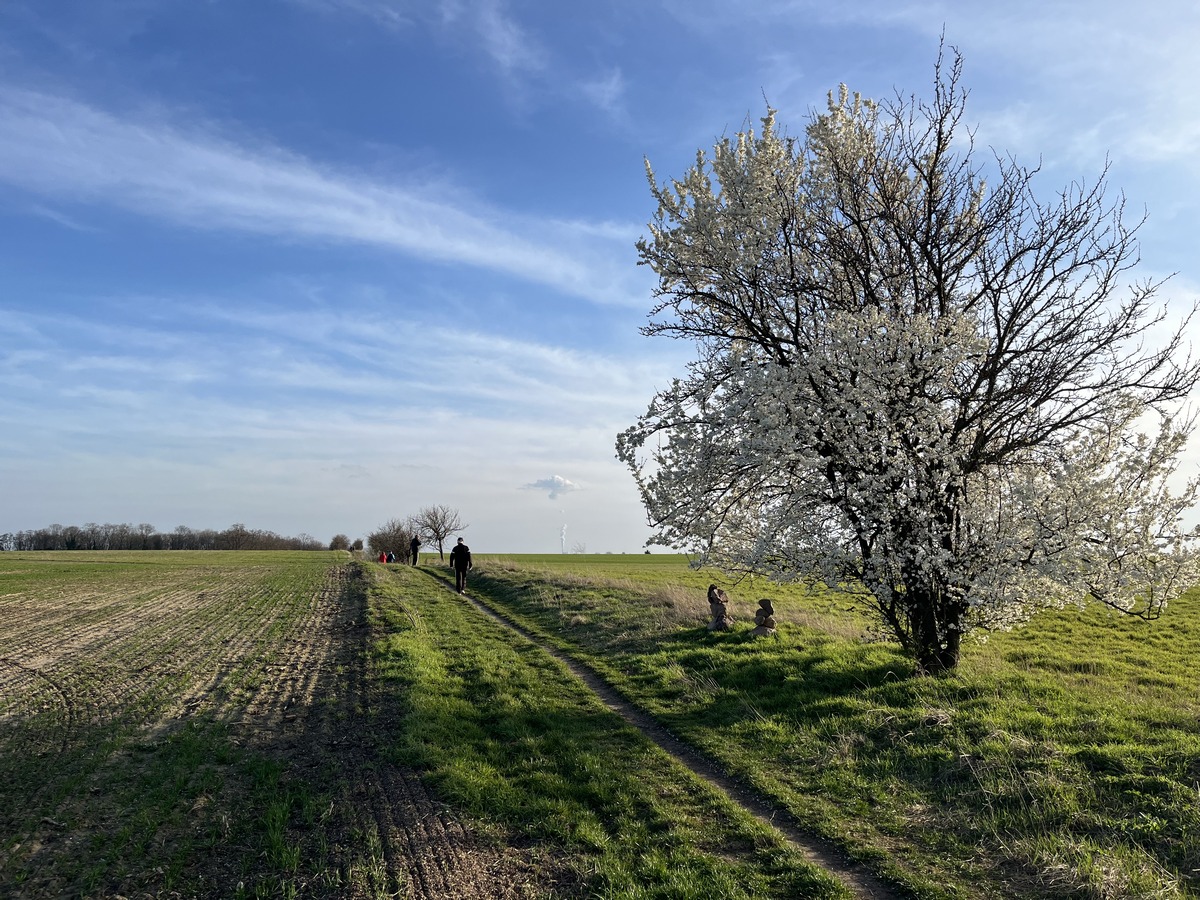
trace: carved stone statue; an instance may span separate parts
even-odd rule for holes
[[[730,631],[733,624],[733,618],[729,615],[728,608],[729,600],[727,594],[713,583],[708,589],[708,599],[712,616],[712,620],[707,627],[709,631]]]
[[[756,627],[750,633],[755,636],[768,636],[776,633],[776,621],[772,601],[764,598],[759,601],[759,608],[755,614]]]

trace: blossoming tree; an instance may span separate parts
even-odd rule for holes
[[[683,549],[729,571],[825,581],[861,596],[926,673],[956,666],[964,633],[1018,625],[1040,607],[1097,601],[1150,619],[1197,579],[1195,539],[1180,519],[1197,497],[1198,482],[1173,479],[1193,419],[1171,417],[1200,375],[1183,342],[1193,309],[1178,316],[1155,299],[1161,283],[1133,280],[1137,225],[1125,222],[1123,199],[1106,200],[1104,171],[1094,185],[1074,184],[1043,203],[1032,190],[1038,173],[1000,155],[980,163],[963,118],[966,98],[958,56],[937,65],[933,101],[901,98],[878,104],[842,90],[807,126],[803,140],[785,135],[769,108],[760,128],[721,140],[679,179],[662,185],[646,165],[658,211],[637,251],[660,280],[646,333],[693,340],[698,353],[684,376],[656,394],[646,414],[618,437],[617,453],[635,474],[658,543]]]

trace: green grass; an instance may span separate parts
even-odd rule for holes
[[[669,728],[785,804],[815,832],[829,836],[928,897],[1192,897],[1200,890],[1200,712],[1193,664],[1200,650],[1200,597],[1184,598],[1154,624],[1093,610],[1042,614],[1026,629],[968,645],[958,672],[942,679],[919,678],[893,644],[871,640],[871,626],[835,594],[806,594],[800,587],[728,582],[655,556],[623,567],[604,558],[484,558],[474,580],[480,596],[595,668]],[[703,590],[711,580],[729,588],[740,623],[732,634],[709,634]],[[751,639],[752,614],[761,596],[772,596],[782,625],[777,638]]]
[[[428,774],[442,797],[471,817],[522,840],[555,847],[554,854],[573,870],[580,886],[568,896],[663,898],[843,897],[843,888],[816,870],[764,828],[674,761],[603,705],[560,664],[525,639],[485,618],[421,569],[391,568],[371,587],[372,606],[381,635],[374,648],[379,673],[391,695],[404,698],[405,716],[394,746],[395,760],[417,764]]]
[[[400,889],[388,869],[386,841],[359,811],[364,772],[416,768],[487,849],[506,848],[554,874],[560,897],[833,897],[842,890],[734,805],[681,768],[607,709],[548,655],[447,591],[444,568],[361,565],[337,619],[313,618],[325,580],[346,557],[323,553],[0,554],[0,894],[26,896],[160,895],[254,897],[383,897]],[[674,733],[787,807],[800,821],[923,897],[1183,898],[1200,896],[1200,596],[1184,598],[1153,624],[1094,610],[1042,614],[1026,629],[967,644],[959,670],[944,678],[915,678],[912,664],[840,595],[757,581],[730,582],[669,555],[502,557],[479,554],[471,582],[472,595],[515,618],[544,642],[585,662]],[[311,698],[286,710],[313,725],[244,726],[277,714],[260,707],[302,648],[316,639],[360,642],[342,662],[313,664]],[[705,589],[715,580],[733,595],[734,632],[710,635]],[[764,595],[773,598],[781,625],[777,638],[750,638],[753,610]],[[372,743],[346,756],[338,725],[368,725]]]

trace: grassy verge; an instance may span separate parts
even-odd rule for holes
[[[914,678],[911,665],[891,644],[871,640],[868,623],[838,597],[760,583],[729,585],[740,621],[733,634],[709,635],[704,591],[713,575],[688,570],[681,559],[646,557],[481,558],[474,577],[479,596],[593,667],[672,730],[784,804],[817,833],[832,838],[928,897],[1194,897],[1200,890],[1200,695],[1195,686],[1194,661],[1200,651],[1200,597],[1184,598],[1157,623],[1143,623],[1096,610],[1043,614],[1026,629],[969,645],[958,672],[943,679]],[[757,598],[772,596],[782,624],[778,637],[756,640],[748,635]]]
[[[371,588],[371,606],[378,634],[374,664],[390,697],[402,698],[405,713],[392,750],[396,760],[423,768],[444,800],[511,840],[551,847],[577,882],[560,886],[563,896],[660,898],[840,897],[845,889],[784,846],[770,832],[675,762],[604,706],[559,663],[521,637],[484,617],[423,570],[371,568],[380,573]]]

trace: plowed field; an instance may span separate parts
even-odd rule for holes
[[[521,852],[471,833],[430,797],[415,774],[386,756],[387,737],[398,714],[370,688],[366,601],[348,582],[344,560],[329,554],[81,554],[0,554],[0,896],[26,898],[69,896],[289,896],[483,898],[537,895],[546,871]]]

